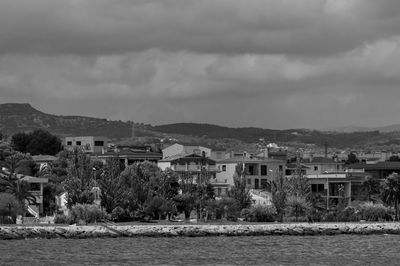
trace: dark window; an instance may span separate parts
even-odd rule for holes
[[[67,144],[68,146],[72,146],[72,141],[68,141]]]
[[[283,166],[281,165],[279,165],[279,170],[280,172],[283,171]]]
[[[247,180],[247,184],[250,185],[251,185],[251,179],[249,177]]]
[[[324,184],[312,184],[311,187],[311,191],[315,193],[324,192]]]
[[[94,146],[104,146],[104,141],[94,141]]]
[[[318,166],[314,166],[314,171],[318,171]]]
[[[248,167],[249,175],[254,175],[254,166],[253,165],[249,165]]]
[[[226,169],[226,165],[222,165],[222,171],[224,171],[225,173]]]
[[[81,146],[81,141],[76,141],[76,145],[79,146]]]
[[[262,176],[266,176],[267,174],[267,166],[265,165],[261,165],[261,174]]]
[[[40,183],[30,183],[30,191],[40,191]]]

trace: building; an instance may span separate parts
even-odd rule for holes
[[[68,150],[72,150],[76,148],[80,148],[81,149],[86,153],[99,153],[103,151],[105,149],[107,149],[107,144],[108,140],[106,137],[98,136],[78,136],[74,137],[65,137],[64,144],[64,148]]]
[[[342,171],[344,168],[344,163],[336,159],[321,157],[316,157],[310,156],[310,158],[304,159],[301,160],[301,164],[308,168],[306,170],[306,175],[315,175],[322,174],[325,172]]]
[[[347,166],[347,169],[351,169],[364,171],[371,174],[373,178],[379,179],[383,179],[387,177],[392,173],[396,173],[400,174],[400,162],[398,161],[384,161],[386,162],[365,163],[360,163],[352,164]]]
[[[129,165],[139,162],[149,161],[157,164],[158,161],[162,159],[162,153],[160,152],[153,151],[152,147],[148,146],[119,146],[115,148],[110,150],[102,150],[101,152],[92,154],[91,158],[95,160],[99,160],[105,163],[107,159],[115,159],[119,160],[122,168],[124,168]]]
[[[40,214],[43,214],[43,192],[44,184],[48,183],[48,178],[41,178],[30,176],[18,174],[15,175],[18,180],[22,180],[27,182],[30,184],[30,188],[29,192],[35,197],[36,202],[34,203],[27,203],[27,211],[34,216],[38,218]],[[6,170],[2,169],[4,171],[0,172],[0,177],[5,178],[7,178],[6,174],[9,174]]]
[[[184,145],[176,143],[172,145],[167,147],[162,150],[163,155],[163,159],[174,156],[181,155],[185,155],[194,154],[207,157],[211,157],[211,152],[213,151],[209,148],[201,146],[195,145]]]
[[[225,185],[222,187],[227,190],[234,185],[234,177],[236,170],[237,165],[243,164],[244,168],[244,171],[246,178],[247,187],[250,189],[263,190],[270,190],[270,182],[275,178],[282,172],[284,173],[285,169],[285,164],[286,162],[282,160],[270,159],[269,158],[261,159],[245,157],[239,158],[236,157],[218,161],[217,162],[217,166],[220,171],[216,176],[216,183]]]
[[[309,175],[306,176],[310,182],[311,188],[311,192],[314,194],[319,194],[325,200],[327,208],[331,207],[339,203],[339,200],[344,200],[348,204],[352,201],[359,200],[362,195],[362,183],[366,178],[371,176],[371,175],[361,170],[350,170],[346,171]]]

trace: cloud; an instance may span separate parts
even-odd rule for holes
[[[164,0],[160,1],[126,0],[68,1],[62,0],[0,1],[0,52],[5,53],[76,54],[91,55],[137,52],[153,48],[169,51],[188,51],[204,53],[241,54],[284,54],[320,56],[345,52],[363,44],[378,39],[400,34],[399,23],[400,2],[393,0],[374,1],[370,0],[306,0],[300,1],[278,0],[202,0]]]
[[[59,114],[78,114],[117,119],[140,121],[160,124],[174,122],[206,122],[239,126],[283,127],[330,127],[334,125],[372,125],[397,122],[400,75],[400,2],[396,0],[305,0],[301,1],[281,0],[159,0],[95,0],[83,1],[39,0],[35,1],[0,1],[0,102],[26,101],[47,112]]]

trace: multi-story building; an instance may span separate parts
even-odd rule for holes
[[[43,211],[43,192],[44,184],[48,183],[48,178],[42,178],[24,175],[18,174],[16,174],[16,178],[19,180],[25,181],[29,183],[30,184],[30,188],[29,192],[35,197],[35,202],[26,202],[27,210],[30,213],[34,216],[38,218],[41,213],[42,215]],[[9,174],[6,169],[1,171],[3,172],[0,172],[0,177],[5,178],[7,178],[7,174]]]
[[[64,148],[70,150],[77,148],[81,148],[84,152],[89,153],[99,153],[103,151],[105,149],[107,149],[107,141],[108,141],[106,137],[98,136],[78,136],[74,137],[65,137],[64,144]]]
[[[383,179],[393,173],[397,173],[400,174],[400,162],[398,161],[384,161],[386,162],[365,163],[360,163],[352,164],[347,166],[347,169],[351,169],[364,171],[371,174],[373,178],[379,179]]]
[[[104,162],[108,159],[115,159],[119,160],[121,167],[123,168],[129,165],[139,162],[149,161],[157,164],[158,161],[162,159],[162,153],[154,150],[149,146],[119,146],[115,148],[110,150],[104,150],[104,149],[100,152],[91,154],[91,158],[95,160],[99,160]]]
[[[372,176],[368,173],[366,173],[362,170],[346,170],[348,171],[343,171],[319,174],[311,175],[306,175],[309,181],[311,186],[311,193],[318,194],[325,199],[327,208],[338,203],[341,199],[346,201],[347,204],[354,200],[359,200],[362,195],[362,183],[366,178]]]
[[[314,157],[312,156],[309,158],[301,160],[301,164],[308,168],[306,168],[306,175],[314,175],[321,174],[325,172],[340,171],[344,169],[344,163],[336,159],[321,157]]]
[[[281,173],[284,173],[285,169],[285,161],[281,160],[271,159],[268,158],[262,159],[245,157],[239,158],[236,157],[218,161],[217,166],[220,171],[221,172],[217,173],[215,183],[221,184],[221,188],[225,188],[225,191],[234,185],[234,178],[237,165],[244,165],[244,174],[246,178],[246,184],[249,189],[264,190],[270,190],[270,182],[275,178]]]
[[[167,147],[162,150],[163,155],[163,159],[174,156],[183,155],[195,154],[200,156],[211,157],[211,152],[213,151],[209,148],[201,146],[195,145],[184,145],[176,143],[172,145]]]

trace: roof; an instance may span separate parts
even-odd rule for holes
[[[231,158],[219,160],[217,160],[217,163],[285,163],[285,161],[281,160],[267,158],[263,159],[258,159],[250,158],[244,157],[246,158]]]
[[[286,166],[287,169],[296,169],[296,167],[297,167],[295,163],[287,163]],[[301,164],[301,169],[308,169],[311,167],[306,166]]]
[[[18,179],[23,180],[29,183],[48,183],[48,178],[42,178],[30,176],[18,174],[16,174],[16,175]],[[0,176],[6,177],[5,176],[5,175],[1,173],[0,172]]]
[[[36,162],[49,162],[57,160],[57,157],[56,156],[48,155],[35,155],[31,157],[33,158],[32,159]]]
[[[118,152],[111,151],[113,152],[95,153],[91,156],[93,157],[106,158],[116,158],[120,157],[135,158],[150,158],[161,159],[162,157],[162,153],[154,152],[149,152],[141,150],[121,150]]]
[[[371,164],[364,163],[360,163],[352,164],[347,166],[348,169],[356,169],[375,170],[400,170],[400,162],[398,161],[386,161],[384,162],[379,162]]]
[[[303,159],[301,162],[304,164],[335,164],[342,163],[336,161],[331,158],[319,157],[313,157],[312,159],[310,158]]]
[[[172,156],[169,157],[161,160],[158,162],[172,162],[180,160],[189,161],[198,160],[198,161],[202,160],[206,160],[209,163],[215,164],[215,161],[207,157],[205,157],[195,154],[181,154]]]

